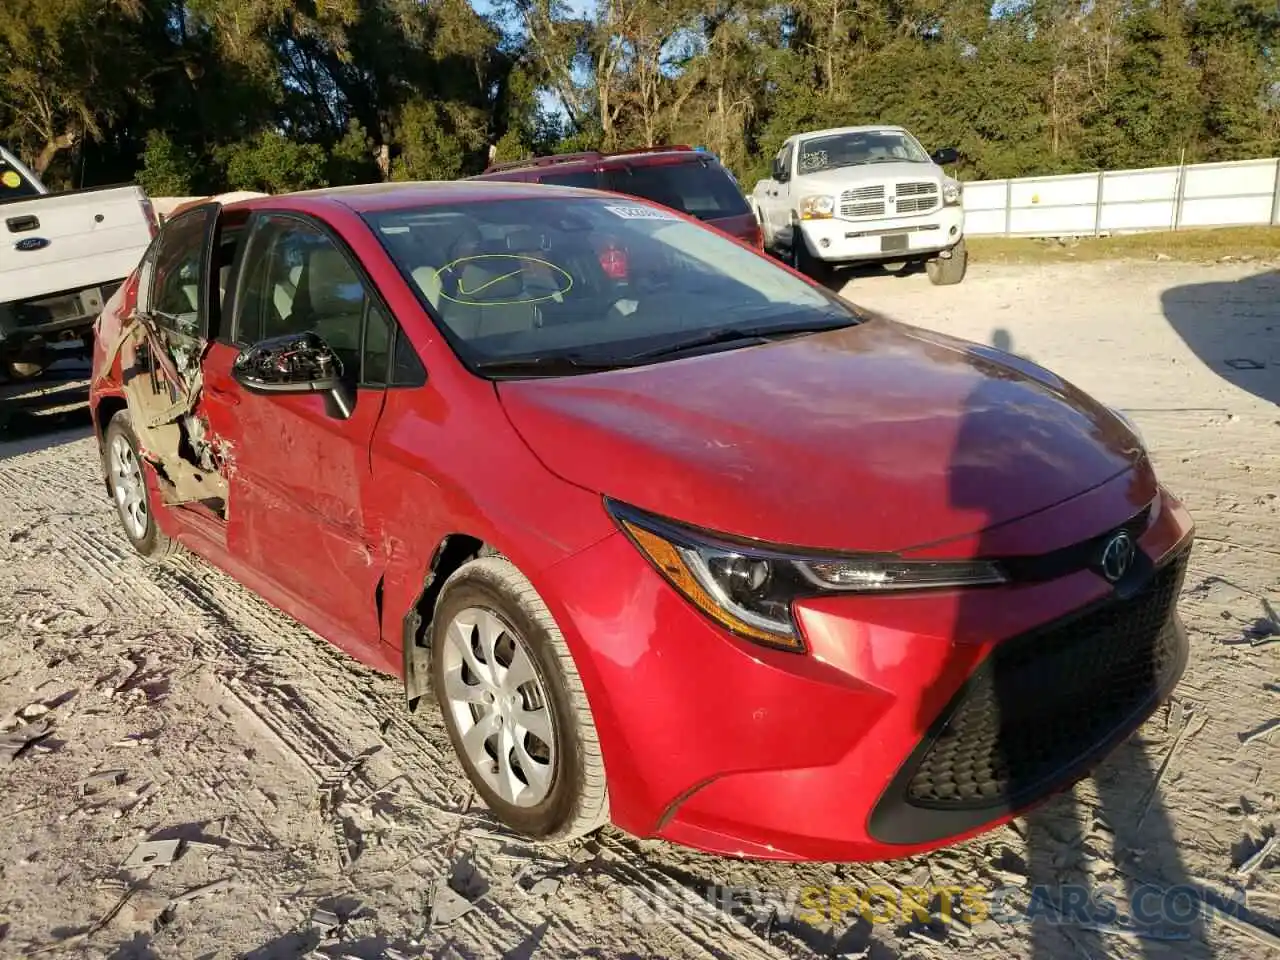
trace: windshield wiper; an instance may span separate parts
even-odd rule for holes
[[[776,324],[739,328],[716,328],[687,339],[622,357],[621,363],[627,365],[644,362],[674,355],[699,348],[743,341],[769,342],[771,338],[829,331],[855,325],[861,321],[856,317],[848,317],[819,322],[795,324]]]
[[[497,358],[476,363],[475,370],[500,376],[509,374],[551,376],[592,372],[614,369],[624,364],[614,361],[595,359],[576,354],[549,354],[526,357]]]

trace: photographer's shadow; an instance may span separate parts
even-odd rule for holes
[[[1085,594],[1081,572],[1100,562],[1112,531],[1059,532],[1057,567],[1017,576],[1060,583],[1059,590],[1024,585],[1035,615],[998,608],[1007,601],[979,589],[956,591],[953,643],[987,643],[995,622],[1019,623],[1014,636],[1004,636],[962,691],[937,691],[923,700],[920,730],[942,728],[936,713],[939,700],[970,707],[947,707],[941,766],[968,782],[972,804],[1003,803],[1007,809],[1023,809],[1050,786],[1061,788],[1092,761],[1096,804],[1079,788],[1059,793],[1019,818],[1026,848],[991,866],[1026,876],[1031,955],[1037,959],[1109,955],[1121,934],[1139,956],[1211,958],[1201,904],[1192,891],[1168,813],[1160,800],[1155,762],[1132,737],[1145,713],[1160,721],[1171,677],[1179,673],[1187,655],[1162,624],[1182,582],[1177,562],[1155,570],[1138,555],[1106,601],[1081,617],[1074,593]],[[981,378],[958,402],[953,450],[947,480],[950,508],[971,518],[970,529],[982,531],[974,556],[991,558],[1043,553],[1037,534],[1009,536],[1009,529],[1028,530],[1025,517],[1062,500],[1091,486],[1073,459],[1089,446],[1108,442],[1086,417],[1067,412],[1049,388],[1031,387],[1016,368],[1026,363],[982,347],[969,361]],[[1007,331],[997,331],[992,343],[1007,354],[1014,349]],[[1074,548],[1072,543],[1101,534],[1096,541]],[[1171,728],[1164,750],[1170,749],[1177,731]]]

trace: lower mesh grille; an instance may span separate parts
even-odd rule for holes
[[[906,799],[910,805],[938,810],[995,807],[1018,803],[1094,751],[1165,688],[1172,672],[1181,669],[1182,643],[1175,612],[1186,563],[1186,554],[1158,571],[1144,590],[1127,600],[1117,601],[1063,624],[1010,640],[997,648],[953,703],[945,725],[916,767],[907,784]]]

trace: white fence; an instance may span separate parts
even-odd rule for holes
[[[1280,225],[1280,158],[964,183],[966,234],[1035,237],[1090,236],[1117,233],[1249,225]]]

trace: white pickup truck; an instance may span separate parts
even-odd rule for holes
[[[37,177],[13,155],[0,146],[0,375],[19,380],[36,376],[66,348],[77,353],[91,351],[92,323],[116,289],[138,263],[158,228],[149,201],[140,187],[128,186],[50,193]]]
[[[787,139],[773,161],[772,178],[758,181],[749,200],[759,220],[766,248],[784,257],[795,268],[816,279],[826,280],[836,265],[855,263],[924,263],[931,282],[941,285],[960,283],[967,269],[961,184],[941,168],[957,160],[955,149],[940,150],[930,155],[908,131],[895,125],[843,127],[797,134]]]

